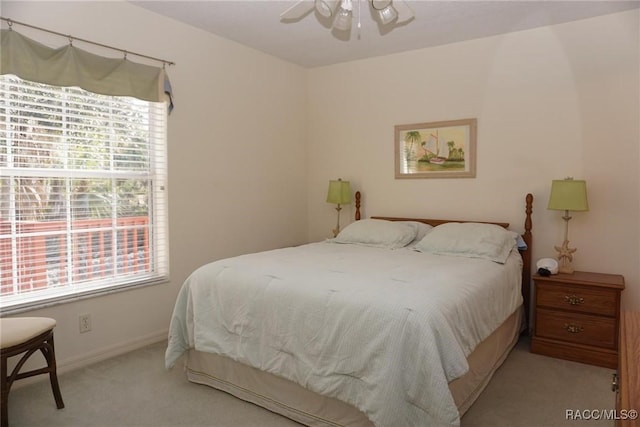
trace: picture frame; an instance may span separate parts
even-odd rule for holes
[[[476,178],[476,156],[477,118],[399,125],[395,125],[395,179],[434,178]]]

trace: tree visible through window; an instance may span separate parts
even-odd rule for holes
[[[159,280],[168,274],[166,219],[166,107],[164,103],[153,103],[132,98],[98,95],[76,88],[64,88],[24,81],[14,76],[2,75],[0,79],[0,299],[2,310],[28,306],[55,299]]]

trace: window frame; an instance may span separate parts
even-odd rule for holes
[[[18,284],[12,282],[13,294],[0,293],[0,315],[11,314],[130,289],[167,282],[169,278],[169,248],[168,219],[167,110],[165,101],[161,103],[137,100],[133,98],[94,94],[76,87],[57,87],[23,80],[11,75],[0,75],[0,131],[4,136],[0,135],[0,180],[13,180],[17,177],[49,177],[69,181],[77,178],[78,171],[74,169],[21,168],[9,164],[11,133],[7,110],[10,106],[6,87],[12,85],[44,87],[56,94],[71,93],[75,95],[98,99],[123,105],[137,105],[138,111],[147,109],[148,140],[144,142],[148,147],[148,163],[142,173],[118,170],[112,161],[109,171],[97,169],[83,172],[83,177],[111,179],[113,184],[123,179],[131,181],[142,178],[148,181],[146,197],[147,205],[149,258],[144,260],[151,269],[142,273],[124,274],[118,272],[118,233],[128,236],[130,229],[120,225],[118,213],[119,201],[115,204],[111,219],[113,228],[104,228],[112,232],[112,264],[113,276],[79,281],[74,279],[73,273],[75,266],[69,268],[68,283],[56,286],[48,285],[33,292],[14,293]],[[5,210],[0,202],[0,220],[4,211],[10,213],[10,222],[17,223],[15,202]],[[16,243],[12,240],[12,275],[14,282],[17,276]],[[69,235],[82,233],[68,224],[65,235],[70,242]],[[137,241],[130,244],[135,257],[138,257]],[[12,225],[11,239],[17,239],[16,226]],[[64,208],[70,212],[76,206],[68,202]],[[76,247],[68,245],[66,255],[76,251]],[[123,259],[127,262],[129,246],[125,246]],[[57,99],[50,98],[50,103],[59,102],[66,103]],[[65,261],[71,266],[74,261],[65,257]],[[88,114],[84,124],[93,117]],[[8,236],[0,231],[0,238]],[[9,183],[9,192],[14,191]],[[93,264],[86,268],[92,270]],[[112,146],[116,142],[108,141]],[[67,214],[66,222],[70,221]]]

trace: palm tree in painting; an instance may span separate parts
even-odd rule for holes
[[[419,142],[421,138],[420,133],[419,131],[409,131],[405,133],[404,141],[410,145],[406,147],[405,148],[406,160],[410,160],[411,156],[413,152],[413,147],[414,143]]]
[[[448,148],[450,153],[454,150],[455,142],[453,141],[449,141],[447,142]]]

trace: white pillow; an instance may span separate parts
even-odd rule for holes
[[[416,235],[412,243],[416,243],[420,241],[425,237],[427,233],[431,231],[434,227],[431,225],[417,221],[401,221],[401,223],[410,225],[416,229]]]
[[[446,223],[437,226],[426,235],[420,242],[415,245],[415,250],[435,254],[487,259],[504,264],[511,251],[516,245],[517,233],[507,230],[500,226],[492,224],[470,223]]]
[[[417,227],[404,223],[384,220],[372,219],[365,219],[351,223],[340,232],[336,238],[329,240],[338,243],[348,243],[392,249],[402,248],[411,242],[415,237],[417,233]]]

